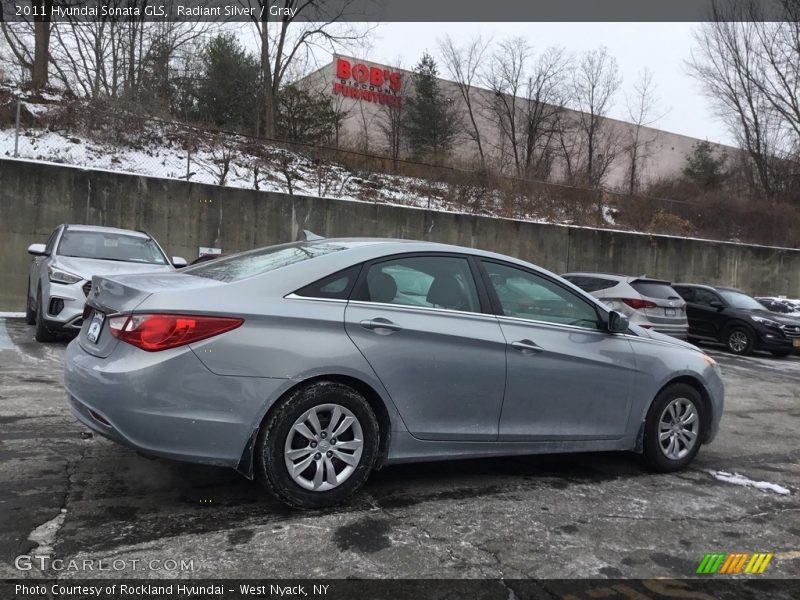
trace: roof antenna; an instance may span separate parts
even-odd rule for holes
[[[320,236],[314,233],[309,230],[303,230],[304,237],[305,241],[316,241],[326,239],[322,236]]]

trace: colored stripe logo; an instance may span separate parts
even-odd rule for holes
[[[696,571],[697,574],[758,574],[763,573],[773,557],[773,553],[753,553],[741,552],[739,553],[706,553]]]

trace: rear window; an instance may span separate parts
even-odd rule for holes
[[[634,290],[643,296],[660,299],[678,299],[679,297],[678,293],[672,288],[670,284],[658,282],[635,281],[629,284]]]
[[[232,282],[262,274],[283,267],[344,249],[344,246],[328,243],[313,243],[301,242],[297,243],[272,246],[231,256],[185,268],[180,272],[225,282]]]
[[[578,276],[567,276],[566,279],[578,287],[587,292],[593,292],[611,288],[617,285],[618,281],[594,277]]]

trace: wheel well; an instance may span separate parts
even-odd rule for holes
[[[656,395],[656,397],[665,389],[671,385],[678,383],[682,383],[690,386],[696,390],[699,394],[701,399],[703,413],[707,416],[711,415],[713,409],[709,395],[707,391],[700,381],[689,375],[683,375],[671,380],[660,389]],[[711,431],[711,419],[708,417],[705,429],[702,433],[702,437],[701,442],[705,442]]]
[[[732,321],[725,325],[721,332],[721,341],[724,342],[730,331],[735,328],[740,328],[745,329],[752,333],[754,336],[756,335],[754,327],[745,321],[736,319]]]
[[[388,449],[391,430],[391,421],[385,405],[379,394],[368,384],[354,377],[336,374],[330,374],[313,377],[299,382],[284,392],[269,408],[260,422],[258,427],[251,435],[241,457],[236,470],[252,480],[253,474],[253,464],[255,444],[256,439],[264,424],[268,418],[284,398],[301,388],[319,381],[331,381],[341,383],[354,389],[363,395],[375,414],[379,427],[379,452],[375,467],[379,468],[383,465]]]

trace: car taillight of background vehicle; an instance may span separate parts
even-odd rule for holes
[[[109,317],[109,330],[114,337],[148,352],[153,352],[173,348],[212,337],[232,330],[242,325],[243,319],[235,318],[192,315],[163,314],[138,314]]]
[[[634,309],[638,310],[648,308],[657,308],[657,304],[653,302],[640,299],[624,298],[622,302]]]

